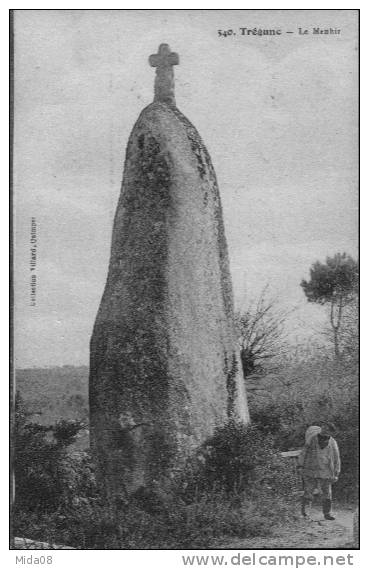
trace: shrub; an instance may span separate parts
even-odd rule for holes
[[[222,539],[234,537],[242,538],[268,534],[282,510],[279,498],[283,475],[272,445],[272,439],[253,427],[232,423],[216,430],[194,459],[190,461],[179,477],[172,481],[170,490],[163,496],[155,490],[142,489],[129,499],[122,500],[113,507],[106,503],[96,487],[91,459],[87,453],[67,452],[65,441],[73,440],[75,426],[63,425],[63,442],[47,439],[43,431],[21,420],[17,430],[19,469],[17,473],[17,498],[13,518],[14,532],[18,535],[51,543],[62,544],[77,548],[97,549],[205,547]],[[26,437],[28,445],[26,453],[23,439],[19,435]],[[46,491],[46,497],[40,501],[40,495]],[[18,494],[21,483],[24,491]],[[31,481],[36,481],[35,487],[30,486]],[[32,461],[38,459],[37,468]]]
[[[277,402],[268,402],[267,405],[251,407],[250,412],[252,423],[261,432],[272,436],[274,447],[280,451],[286,451],[301,447],[304,439],[304,433],[306,429],[306,420],[303,410],[303,404],[298,401],[279,401]]]
[[[357,499],[358,495],[359,465],[359,414],[357,401],[353,401],[342,406],[340,410],[332,414],[331,420],[335,424],[337,431],[335,436],[339,444],[341,459],[341,475],[334,489],[336,495],[344,499]]]
[[[76,440],[77,437],[80,432],[85,426],[83,422],[79,420],[68,420],[60,419],[52,428],[53,435],[56,443],[62,447],[66,447],[73,444]]]
[[[266,434],[256,426],[246,425],[231,422],[226,425],[215,430],[214,435],[205,442],[195,457],[188,461],[187,465],[175,480],[176,492],[187,504],[204,496],[212,495],[217,492],[224,492],[230,501],[244,493],[250,497],[254,492],[259,493],[288,496],[291,492],[291,488],[296,484],[293,472],[286,471],[286,464],[279,456],[271,434]]]
[[[47,512],[56,510],[62,505],[84,496],[93,496],[96,491],[96,487],[92,463],[88,453],[84,452],[69,454],[67,448],[74,440],[82,425],[75,421],[62,421],[53,426],[48,427],[35,423],[28,422],[28,415],[19,394],[16,399],[14,429],[14,447],[15,503],[16,509]]]
[[[139,508],[133,500],[114,510],[101,500],[90,500],[80,501],[78,505],[61,508],[54,512],[18,512],[15,518],[14,531],[18,535],[53,544],[62,544],[77,548],[90,549],[103,549],[198,548],[212,546],[219,546],[219,541],[231,538],[243,538],[269,535],[273,526],[281,516],[280,504],[270,497],[266,500],[251,500],[240,494],[236,502],[234,494],[232,501],[225,493],[217,492],[212,495],[199,497],[189,504],[177,499],[155,515]]]

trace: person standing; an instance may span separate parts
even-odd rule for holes
[[[304,494],[302,498],[301,514],[306,517],[306,508],[312,501],[315,488],[320,487],[322,495],[322,507],[325,520],[335,520],[331,513],[332,501],[332,484],[337,482],[341,469],[339,449],[337,443],[332,435],[333,431],[332,425],[325,423],[321,423],[319,432],[309,437],[306,437],[306,442],[298,458],[298,466],[302,471],[304,486]]]

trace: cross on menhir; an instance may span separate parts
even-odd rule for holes
[[[154,92],[155,92],[154,101],[159,101],[175,105],[174,82],[174,73],[173,66],[179,64],[179,57],[177,53],[171,52],[168,44],[161,44],[158,49],[158,53],[154,54],[149,57],[149,62],[152,67],[156,67],[156,74]]]

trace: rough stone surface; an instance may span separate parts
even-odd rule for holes
[[[114,223],[108,278],[97,316],[91,340],[90,379],[90,402],[91,442],[108,495],[130,494],[140,487],[162,482],[181,466],[186,457],[230,417],[248,422],[248,410],[233,321],[233,296],[219,194],[215,173],[208,153],[196,129],[173,105],[155,101],[143,110],[134,127],[127,148],[123,183]]]
[[[23,550],[23,549],[30,550],[72,550],[76,548],[63,545],[59,545],[42,542],[37,541],[25,538],[18,537],[14,537],[13,541],[10,546],[10,549]]]

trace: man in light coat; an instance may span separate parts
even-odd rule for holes
[[[327,520],[335,520],[331,513],[332,497],[332,483],[337,482],[340,472],[340,457],[337,443],[332,436],[332,426],[326,423],[321,423],[319,432],[310,437],[306,437],[306,442],[298,458],[298,466],[302,469],[302,473],[304,484],[304,494],[302,500],[302,515],[306,518],[306,506],[310,504],[312,500],[315,488],[320,487],[323,500],[322,504],[324,517]]]

